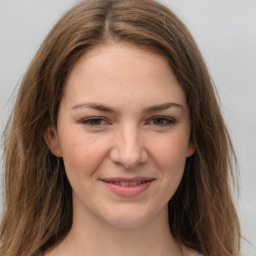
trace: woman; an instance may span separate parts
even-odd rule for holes
[[[65,14],[48,35],[31,64],[22,82],[16,104],[4,134],[4,148],[6,195],[6,206],[1,227],[1,255],[46,255],[150,255],[238,255],[240,234],[239,223],[231,197],[230,184],[234,151],[219,109],[209,75],[196,44],[182,22],[167,8],[152,0],[96,0],[81,2]]]

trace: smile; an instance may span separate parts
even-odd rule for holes
[[[100,179],[104,184],[109,191],[117,195],[127,197],[133,197],[143,193],[145,191],[150,187],[152,183],[155,179],[151,178],[134,178],[130,179],[124,178],[111,178],[107,179]]]
[[[136,186],[146,182],[149,182],[147,181],[134,181],[130,182],[124,181],[114,181],[112,182],[107,182],[109,183],[122,186]]]

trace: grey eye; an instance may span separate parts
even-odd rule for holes
[[[159,116],[161,117],[154,117],[149,120],[148,124],[152,124],[158,126],[163,126],[173,124],[175,121],[172,119],[168,117],[163,117]]]
[[[102,118],[98,117],[92,117],[84,119],[83,118],[82,123],[89,126],[99,126],[107,124],[107,121]]]

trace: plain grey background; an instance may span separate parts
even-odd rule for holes
[[[241,221],[243,236],[250,242],[242,241],[243,256],[256,256],[256,208],[256,170],[255,166],[256,152],[256,57],[256,0],[217,0],[213,1],[205,0],[166,0],[162,2],[168,5],[185,23],[192,33],[200,48],[219,93],[222,111],[230,131],[239,160],[240,172],[240,196],[236,201]],[[14,100],[13,91],[20,83],[24,73],[40,44],[53,25],[64,12],[78,1],[68,0],[0,0],[0,132],[2,133]],[[0,173],[3,174],[2,163]],[[0,154],[2,155],[2,148]]]

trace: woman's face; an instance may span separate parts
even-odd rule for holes
[[[49,127],[46,140],[52,152],[57,156],[63,158],[67,175],[73,190],[73,196],[74,216],[96,218],[112,225],[120,227],[137,227],[144,225],[157,218],[166,218],[168,202],[175,192],[182,178],[186,159],[193,154],[194,150],[189,140],[190,136],[190,123],[189,112],[184,93],[177,81],[166,59],[155,53],[127,44],[123,43],[105,46],[98,46],[86,53],[75,66],[68,77],[58,113],[57,130]]]

